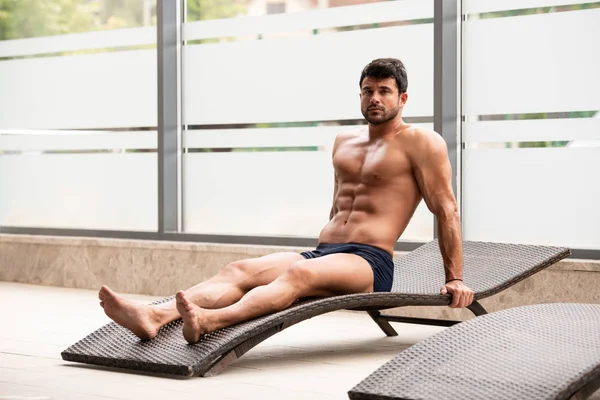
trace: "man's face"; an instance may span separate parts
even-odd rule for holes
[[[406,101],[406,92],[399,96],[397,84],[394,78],[376,79],[377,78],[366,77],[361,84],[361,91],[360,95],[361,101],[361,111],[366,120],[371,124],[378,125],[394,119],[398,114]]]

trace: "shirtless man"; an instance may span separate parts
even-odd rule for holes
[[[451,307],[465,307],[473,301],[473,292],[462,283],[462,242],[459,216],[451,184],[451,171],[445,141],[436,133],[404,123],[400,115],[407,100],[407,75],[403,64],[398,59],[379,59],[371,62],[363,70],[360,79],[361,111],[368,123],[368,130],[341,134],[335,140],[333,151],[333,164],[335,172],[333,202],[329,221],[320,233],[318,246],[314,251],[301,253],[285,252],[234,262],[223,268],[216,276],[185,291],[178,292],[174,301],[157,306],[134,303],[116,294],[104,285],[99,292],[100,304],[109,317],[144,340],[154,338],[162,326],[179,318],[184,319],[183,334],[188,343],[196,343],[202,335],[233,324],[287,308],[296,300],[303,297],[316,297],[390,290],[392,286],[394,245],[407,226],[419,203],[423,199],[432,213],[437,217],[440,249],[444,263],[446,282],[439,292],[452,294]]]

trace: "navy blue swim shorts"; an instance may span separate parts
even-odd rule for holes
[[[374,277],[374,281],[373,288],[374,292],[389,292],[392,286],[394,265],[392,256],[386,251],[378,247],[356,243],[323,243],[318,245],[316,249],[312,251],[302,252],[301,254],[304,258],[309,259],[317,258],[327,255],[341,253],[355,254],[361,257],[367,261],[371,267]]]

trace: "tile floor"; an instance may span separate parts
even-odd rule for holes
[[[347,391],[379,366],[407,347],[444,328],[398,324],[399,337],[387,338],[365,313],[337,312],[317,317],[289,328],[259,345],[234,363],[220,375],[209,378],[173,378],[90,366],[62,361],[59,352],[109,321],[98,304],[97,293],[93,291],[39,286],[0,282],[0,400],[93,399],[278,399],[347,399]],[[125,296],[146,303],[159,298],[151,296],[127,295]]]
[[[400,336],[387,338],[365,313],[337,312],[319,316],[294,326],[272,337],[259,345],[233,364],[220,375],[209,378],[175,378],[90,366],[62,361],[59,352],[109,321],[98,304],[96,291],[48,287],[0,282],[0,400],[107,399],[287,399],[296,400],[347,399],[347,391],[378,367],[409,346],[445,328],[394,323]],[[158,298],[149,296],[128,295],[126,297],[148,303]],[[600,400],[600,391],[592,397]]]

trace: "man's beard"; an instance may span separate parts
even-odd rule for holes
[[[365,110],[361,110],[362,114],[367,121],[368,122],[373,125],[377,125],[385,123],[393,119],[398,115],[399,111],[399,107],[394,108],[390,110],[386,110],[382,108],[378,107],[373,107],[380,111],[375,115],[372,114],[369,116],[370,109]]]

